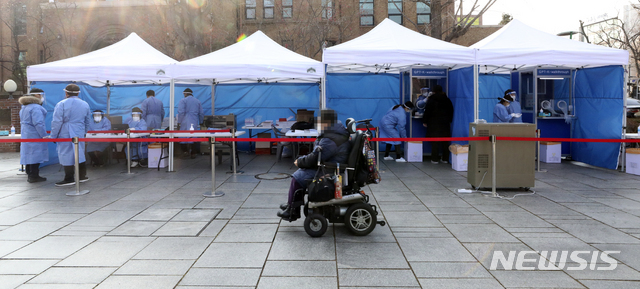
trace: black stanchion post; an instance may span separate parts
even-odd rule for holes
[[[205,197],[221,197],[225,195],[225,193],[223,192],[216,192],[216,188],[215,169],[216,165],[215,164],[215,137],[211,137],[210,139],[211,151],[210,156],[211,154],[211,169],[212,185],[212,189],[210,192],[206,192],[202,195]]]
[[[78,137],[73,137],[72,140],[74,147],[74,176],[75,186],[76,190],[71,192],[66,193],[67,196],[78,196],[86,194],[90,192],[89,190],[84,190],[80,191],[79,186],[79,141]]]

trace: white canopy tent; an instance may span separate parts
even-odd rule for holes
[[[148,44],[135,33],[131,33],[128,37],[112,45],[88,53],[62,60],[27,67],[28,81],[97,81],[105,83],[109,81],[113,82],[150,81],[166,82],[171,78],[170,69],[177,61],[165,55]]]
[[[380,23],[370,31],[350,41],[325,49],[323,55],[323,62],[328,65],[327,72],[376,72],[393,70],[397,72],[399,69],[413,65],[439,66],[472,65],[475,59],[473,49],[436,39],[409,29],[387,18]]]
[[[256,31],[252,35],[237,43],[202,56],[180,62],[175,66],[174,78],[182,80],[201,79],[213,79],[217,82],[260,81],[271,82],[318,82],[323,78],[324,72],[322,63],[313,59],[298,54],[278,44],[260,31]]]

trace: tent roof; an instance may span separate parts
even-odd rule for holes
[[[477,49],[476,56],[479,65],[556,65],[573,67],[588,66],[619,65],[627,65],[629,61],[629,51],[580,42],[560,37],[537,30],[515,19],[502,28],[484,39],[470,47]]]
[[[52,62],[27,67],[28,81],[104,81],[108,80],[115,81],[123,80],[127,81],[138,80],[158,80],[170,78],[170,66],[178,61],[165,55],[154,48],[142,39],[135,33],[131,33],[129,36],[118,42],[98,50],[70,58]]]
[[[313,79],[316,81],[323,77],[324,72],[322,63],[313,59],[298,54],[280,45],[261,32],[257,31],[240,42],[202,56],[180,62],[175,66],[174,75],[175,79],[190,79],[213,78],[219,81],[240,79],[293,80]]]
[[[389,65],[395,67],[419,64],[428,65],[451,66],[457,64],[470,65],[474,63],[474,49],[450,43],[427,36],[407,28],[387,18],[380,23],[370,31],[356,38],[341,44],[327,48],[323,54],[323,62],[332,65],[344,64]]]

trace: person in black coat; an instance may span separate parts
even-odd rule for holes
[[[299,157],[294,163],[299,169],[293,173],[288,196],[288,202],[280,206],[281,210],[276,214],[280,217],[292,221],[300,216],[299,210],[299,206],[295,208],[292,205],[294,201],[294,194],[299,189],[308,187],[307,180],[313,179],[318,168],[318,156],[321,155],[321,162],[326,162],[346,164],[350,152],[349,133],[343,125],[337,121],[337,114],[332,109],[322,109],[320,115],[319,128],[320,134],[314,143],[315,148],[313,152],[307,155]]]
[[[452,103],[445,93],[440,85],[436,85],[433,89],[433,95],[429,97],[425,107],[425,110],[423,118],[423,124],[427,129],[426,137],[450,137],[451,135],[450,125],[453,119],[453,115],[454,111]],[[448,141],[435,141],[430,144],[432,144],[431,162],[436,163],[440,162],[444,163],[448,163],[449,158]]]

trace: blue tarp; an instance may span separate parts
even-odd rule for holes
[[[449,93],[448,95],[452,102],[454,109],[454,117],[452,125],[452,137],[468,137],[469,127],[469,123],[473,122],[474,110],[473,73],[473,67],[470,67],[449,71]],[[464,144],[462,145],[469,143],[466,141],[457,141],[452,143]]]
[[[373,126],[378,126],[378,123],[384,114],[395,105],[399,104],[400,88],[400,74],[368,74],[364,73],[356,74],[345,74],[329,73],[326,78],[326,89],[327,107],[333,109],[338,112],[338,118],[343,122],[348,118],[353,118],[357,120],[371,118]]]
[[[504,96],[504,92],[511,87],[511,77],[507,74],[481,74],[479,77],[479,118],[491,123],[493,120],[493,111],[495,106],[498,102],[498,98]],[[471,82],[473,84],[472,79]]]
[[[573,138],[620,139],[622,131],[623,107],[624,93],[623,89],[624,81],[624,69],[620,66],[608,66],[604,67],[583,69],[577,71],[575,79],[576,83],[575,98],[576,117],[573,124]],[[611,169],[617,169],[620,143],[572,143],[571,149],[572,159],[596,166]]]

